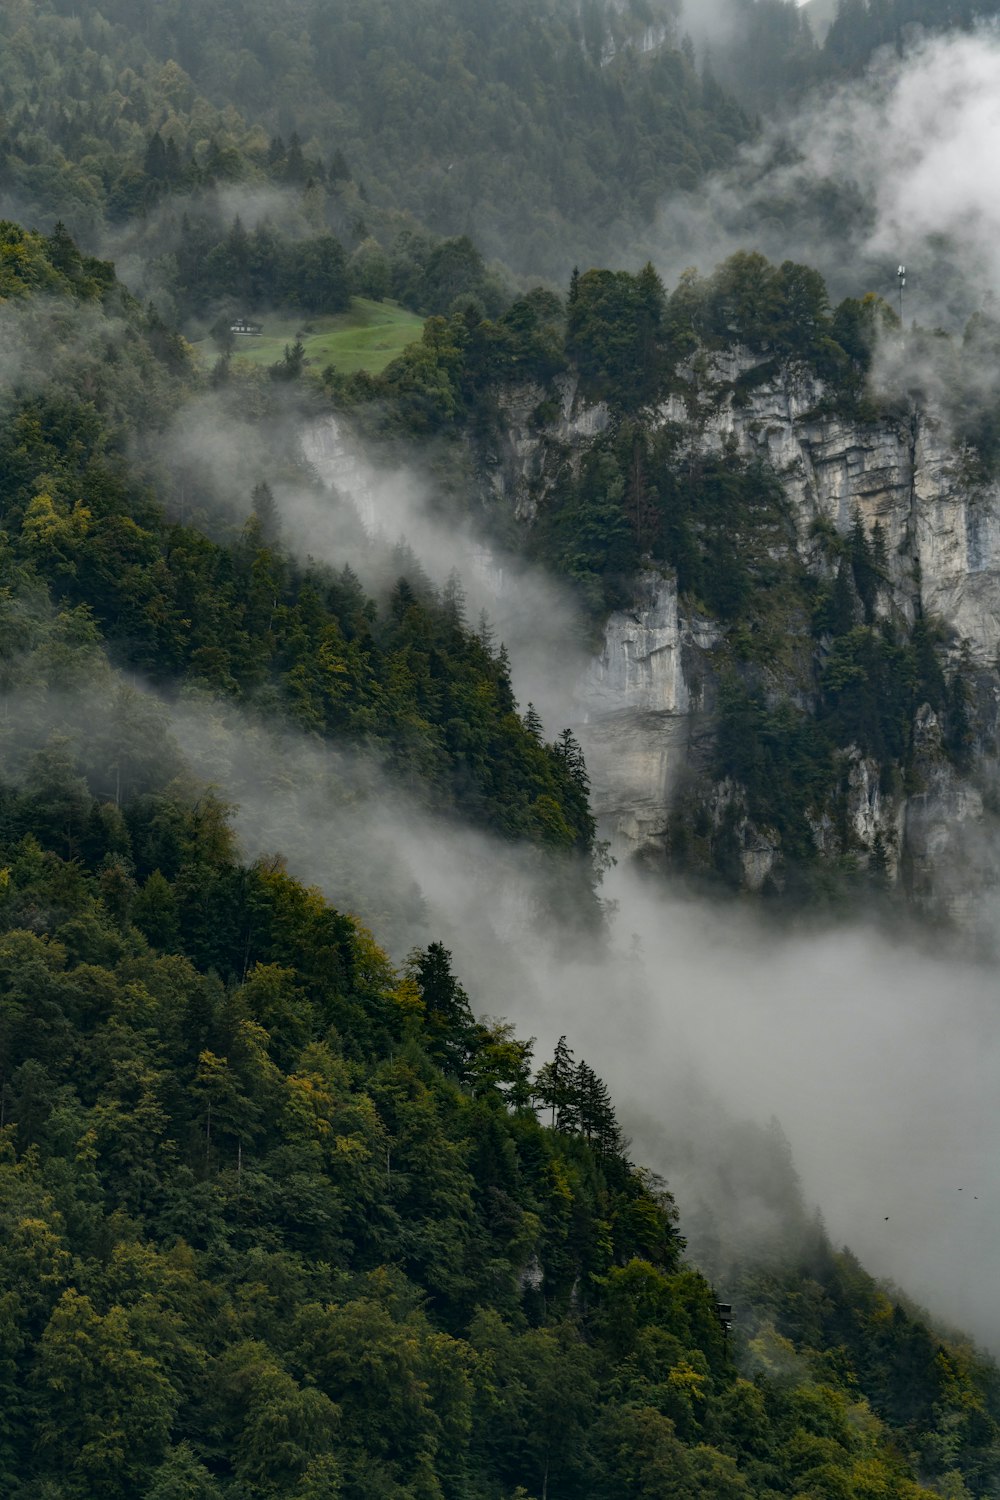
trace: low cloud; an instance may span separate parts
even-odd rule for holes
[[[368,923],[401,960],[409,945],[444,940],[479,1013],[508,1016],[548,1054],[560,1034],[609,1082],[639,1159],[666,1175],[679,1200],[683,1224],[711,1224],[711,1234],[693,1235],[693,1250],[712,1261],[712,1237],[731,1247],[709,1267],[724,1272],[738,1257],[773,1251],[802,1227],[780,1181],[770,1197],[758,1174],[769,1151],[746,1152],[747,1133],[767,1134],[775,1116],[787,1135],[807,1206],[819,1205],[834,1243],[847,1242],[873,1273],[890,1278],[936,1313],[1000,1350],[1000,1316],[981,1292],[990,1281],[1000,1223],[1000,1099],[994,1083],[1000,1031],[993,970],[898,943],[869,928],[780,932],[742,908],[687,900],[622,868],[611,873],[604,894],[612,900],[608,934],[583,943],[550,911],[552,869],[532,852],[450,823],[421,809],[376,768],[287,734],[275,737],[228,711],[191,706],[173,715],[174,730],[188,757],[239,804],[235,825],[248,856],[283,850],[291,870]]]
[[[551,737],[573,719],[575,682],[586,664],[588,627],[574,598],[539,568],[490,541],[469,512],[440,499],[428,462],[374,461],[343,417],[305,413],[294,390],[285,409],[268,399],[255,414],[253,387],[238,390],[237,399],[248,404],[246,421],[234,412],[233,390],[224,387],[188,404],[165,433],[149,435],[142,456],[170,495],[172,513],[219,536],[232,535],[250,515],[253,488],[262,481],[270,483],[277,504],[281,546],[301,564],[312,562],[339,569],[349,564],[371,595],[384,599],[400,575],[415,564],[438,590],[458,576],[470,629],[485,615],[495,641],[509,649],[515,694],[522,706],[534,702]]]
[[[75,738],[100,792],[111,793],[120,762],[114,746],[121,726],[134,774],[175,775],[177,754],[233,804],[236,832],[247,859],[281,852],[294,875],[321,888],[334,905],[361,918],[400,963],[411,947],[439,939],[448,946],[478,1013],[505,1016],[538,1040],[537,1060],[545,1060],[560,1035],[609,1082],[635,1156],[668,1177],[695,1253],[723,1289],[737,1261],[800,1243],[803,1215],[773,1116],[787,1135],[808,1211],[818,1204],[835,1243],[847,1242],[873,1273],[891,1278],[932,1310],[1000,1351],[1000,1316],[982,1291],[991,1281],[1000,1222],[1000,1097],[994,1084],[1000,1032],[993,970],[892,940],[870,928],[780,930],[743,906],[690,900],[621,868],[610,872],[607,931],[585,935],[564,924],[552,899],[560,873],[549,857],[434,815],[371,758],[360,758],[196,694],[167,706],[104,671],[92,681],[61,682],[42,701],[33,670],[24,701],[8,700],[3,742],[7,770],[53,733]]]
[[[889,49],[877,55],[862,79],[811,94],[803,106],[766,127],[762,139],[743,151],[731,170],[715,176],[700,193],[677,195],[663,205],[656,234],[658,267],[671,281],[689,263],[706,270],[737,248],[760,250],[774,260],[797,259],[821,269],[837,297],[873,290],[892,297],[898,263],[908,265],[907,314],[930,324],[962,321],[1000,281],[1000,201],[992,187],[1000,144],[1000,34],[994,24],[975,31],[918,40],[901,57]]]

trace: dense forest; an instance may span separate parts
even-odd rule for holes
[[[669,1194],[630,1162],[605,1085],[564,1039],[541,1068],[509,1025],[478,1021],[444,948],[432,941],[397,971],[366,932],[291,879],[276,860],[241,866],[220,804],[186,772],[154,704],[115,682],[111,662],[267,706],[316,734],[383,741],[430,798],[514,834],[586,853],[594,833],[572,744],[546,748],[512,705],[501,658],[461,626],[455,604],[397,582],[384,617],[349,577],[298,576],[269,532],[278,522],[265,494],[228,547],[165,519],[122,453],[122,430],[156,399],[183,399],[185,349],[133,305],[107,265],[81,256],[63,231],[47,238],[6,227],[4,308],[23,316],[39,355],[84,309],[107,339],[82,403],[71,345],[53,386],[11,402],[4,456],[3,1082],[6,1366],[2,1464],[11,1495],[285,1496],[870,1495],[993,1494],[997,1477],[1000,1394],[994,1370],[968,1347],[930,1331],[918,1312],[886,1294],[816,1229],[800,1234],[796,1257],[748,1277],[739,1330],[727,1344],[709,1284],[687,1263]],[[526,311],[515,305],[493,343],[526,349]],[[486,752],[477,783],[471,701],[482,704]],[[501,728],[514,780],[497,785]],[[578,356],[588,348],[583,317],[569,319]],[[438,737],[461,711],[463,745]],[[454,709],[464,679],[473,697]]]
[[[541,11],[518,0],[502,7],[323,4],[310,0],[203,6],[110,3],[88,15],[56,0],[5,7],[1,20],[0,107],[3,111],[2,184],[29,219],[63,217],[75,234],[96,237],[106,221],[118,225],[172,193],[231,186],[231,201],[271,186],[300,201],[306,224],[326,224],[354,250],[375,230],[387,249],[398,230],[422,226],[446,237],[472,232],[483,253],[534,274],[563,274],[570,243],[583,255],[605,256],[615,237],[648,220],[666,189],[693,186],[729,158],[750,127],[739,106],[698,73],[681,46],[672,6],[552,5]]]
[[[892,413],[871,385],[873,356],[899,334],[895,311],[862,288],[834,308],[817,271],[745,251],[665,288],[655,268],[603,269],[613,246],[639,243],[665,193],[692,193],[754,137],[759,111],[816,83],[849,76],[913,26],[969,26],[985,7],[906,0],[844,0],[822,42],[789,0],[733,0],[729,43],[696,47],[673,0],[391,4],[357,0],[9,1],[0,15],[0,1487],[13,1500],[780,1500],[963,1500],[1000,1495],[1000,1374],[987,1356],[838,1250],[804,1203],[781,1140],[766,1138],[761,1170],[785,1239],[763,1258],[741,1245],[696,1264],[668,1184],[635,1160],[608,1088],[569,1032],[546,1050],[482,1007],[436,932],[399,956],[392,881],[352,915],[288,873],[294,847],[248,860],[222,790],[196,774],[176,727],[198,708],[342,759],[320,789],[332,808],[382,798],[525,853],[545,895],[532,918],[583,954],[605,952],[601,844],[579,741],[515,699],[511,658],[486,617],[470,620],[460,578],[436,585],[402,538],[380,546],[367,574],[293,543],[281,498],[290,489],[330,505],[295,438],[304,423],[334,411],[389,466],[417,455],[443,526],[475,522],[568,589],[593,637],[649,569],[675,580],[685,608],[719,625],[709,776],[738,785],[749,815],[778,830],[785,863],[779,895],[801,905],[886,896],[883,867],[845,856],[831,874],[810,836],[816,813],[841,791],[850,746],[879,762],[887,787],[915,779],[914,715],[926,703],[940,722],[939,759],[963,775],[976,748],[976,673],[935,621],[890,607],[885,536],[856,516],[846,532],[818,528],[805,565],[778,469],[727,447],[698,457],[687,436],[719,394],[718,363],[737,345],[751,360],[724,390],[735,403],[788,367],[817,381],[823,411],[865,425]],[[276,307],[293,320],[340,314],[358,297],[395,300],[426,318],[422,338],[377,372],[311,367],[298,340],[270,367],[234,354],[233,317]],[[1000,446],[990,370],[1000,362],[999,326],[988,308],[959,336],[912,333],[961,446],[970,485],[993,482]],[[671,828],[671,868],[732,892],[740,885],[731,825],[709,826],[694,794]],[[545,455],[524,516],[496,504],[491,481],[516,403]],[[566,393],[603,418],[583,453],[565,441]],[[624,971],[605,1003],[625,1015],[632,978]],[[205,430],[223,455],[214,469],[201,458]]]
[[[727,1340],[712,1287],[690,1263],[667,1189],[631,1162],[606,1086],[564,1038],[543,1064],[505,1022],[478,1020],[444,947],[432,940],[396,969],[365,930],[288,876],[278,859],[242,865],[218,799],[187,772],[160,708],[116,676],[115,665],[139,669],[167,695],[179,683],[242,701],[339,741],[362,738],[439,805],[575,857],[593,838],[582,764],[570,738],[546,748],[530,714],[516,715],[501,655],[461,624],[458,601],[400,579],[382,611],[350,576],[300,573],[282,553],[266,487],[228,544],[166,519],[124,440],[133,426],[182,402],[191,377],[185,346],[133,302],[107,264],[81,255],[63,229],[45,237],[6,225],[3,242],[4,312],[25,356],[5,387],[3,596],[2,963],[3,1478],[11,1496],[367,1496],[869,1495],[991,1494],[998,1469],[1000,1395],[994,1370],[966,1344],[929,1331],[919,1312],[888,1296],[816,1229],[800,1237],[799,1263],[780,1263],[746,1282],[740,1328]],[[262,378],[263,402],[287,384]]]
[[[437,595],[410,556],[379,607],[349,568],[329,573],[296,567],[280,547],[273,498],[264,479],[246,499],[247,520],[221,542],[168,516],[124,456],[130,434],[144,422],[165,422],[192,377],[185,344],[130,300],[108,264],[83,257],[62,230],[47,239],[7,224],[0,239],[0,278],[15,344],[30,350],[10,389],[1,452],[11,651],[24,642],[38,594],[51,596],[69,632],[108,646],[115,659],[165,685],[185,683],[269,710],[306,730],[376,750],[435,807],[455,808],[510,836],[523,835],[588,856],[594,837],[584,789],[564,744],[547,747],[518,714],[502,649],[464,623],[459,594]],[[58,367],[41,389],[31,387],[27,360]],[[286,382],[265,381],[261,421],[270,395]],[[232,398],[245,408],[248,393],[241,389]]]
[[[56,0],[13,2],[0,18],[0,186],[14,215],[30,223],[62,221],[92,251],[110,244],[170,317],[183,321],[234,282],[222,243],[237,215],[270,238],[248,283],[268,300],[288,295],[296,306],[314,306],[324,277],[340,278],[339,256],[358,258],[358,274],[375,259],[380,284],[390,263],[392,293],[424,312],[449,310],[409,284],[402,265],[424,239],[472,237],[481,255],[525,275],[562,281],[573,263],[598,264],[647,250],[656,213],[667,198],[679,208],[755,134],[756,121],[809,89],[857,75],[875,51],[921,32],[970,26],[996,8],[976,0],[845,0],[821,43],[794,0],[734,0],[720,7],[697,55],[673,0],[611,4],[467,7],[430,1],[423,7],[304,0],[191,7],[174,0],[149,5],[110,0],[97,12]],[[216,255],[195,287],[191,273],[214,248]],[[291,239],[282,269],[274,266],[275,243]],[[287,273],[288,254],[304,258],[301,276]]]
[[[0,1195],[4,1391],[0,1470],[11,1497],[288,1497],[711,1496],[955,1497],[994,1494],[1000,1467],[1000,1380],[965,1343],[937,1335],[814,1230],[802,1240],[799,1262],[760,1273],[728,1342],[710,1284],[688,1263],[669,1193],[629,1161],[606,1087],[564,1039],[537,1069],[530,1043],[501,1022],[477,1021],[445,948],[432,942],[396,971],[368,933],[269,861],[241,867],[218,802],[180,773],[155,712],[143,724],[144,765],[110,798],[91,746],[71,738],[5,751],[0,852],[2,1036]],[[57,692],[81,654],[54,619],[31,664],[33,693]]]

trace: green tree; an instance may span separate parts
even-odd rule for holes
[[[61,1295],[39,1344],[36,1382],[39,1402],[38,1440],[42,1451],[57,1470],[92,1493],[126,1497],[147,1481],[153,1466],[162,1460],[179,1399],[156,1357],[137,1342],[129,1316],[122,1307],[112,1307],[105,1316],[98,1313],[90,1299],[69,1288]]]

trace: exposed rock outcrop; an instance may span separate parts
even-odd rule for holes
[[[972,482],[972,467],[933,412],[898,408],[867,421],[839,412],[816,375],[802,366],[772,367],[743,349],[692,359],[684,386],[648,417],[649,425],[678,431],[695,454],[736,453],[764,460],[781,479],[794,525],[794,546],[803,565],[815,575],[830,578],[829,534],[846,535],[859,515],[869,536],[878,522],[886,550],[877,613],[911,626],[920,613],[942,624],[952,663],[962,654],[973,675],[975,739],[968,769],[960,772],[942,749],[942,727],[927,707],[914,722],[912,763],[905,778],[850,744],[842,748],[840,782],[829,805],[808,814],[815,851],[831,864],[854,861],[968,927],[981,926],[1000,881],[1000,840],[991,836],[1000,694],[1000,486]],[[607,618],[601,645],[578,684],[576,729],[584,747],[601,831],[618,859],[636,856],[655,864],[669,860],[676,807],[696,787],[701,811],[696,840],[724,837],[740,882],[750,891],[781,880],[781,836],[749,815],[738,784],[711,778],[720,669],[728,662],[724,628],[681,599],[671,571],[650,566],[637,581],[632,602]],[[530,528],[565,465],[575,471],[616,420],[607,405],[583,400],[575,377],[566,375],[549,388],[533,384],[502,391],[489,451],[479,453],[484,501]],[[316,469],[351,493],[369,531],[373,524],[372,477],[333,421],[307,431],[303,448]],[[777,685],[801,707],[808,707],[808,689],[790,679]]]
[[[652,848],[665,836],[675,787],[698,758],[698,740],[710,732],[711,717],[706,711],[704,670],[719,633],[711,621],[681,615],[675,580],[651,573],[640,580],[633,609],[614,613],[607,623],[603,649],[580,684],[581,722],[578,727],[587,758],[594,806],[617,855]]]
[[[920,611],[942,623],[956,653],[962,643],[977,678],[979,738],[974,775],[960,776],[942,753],[939,730],[925,721],[915,726],[915,761],[911,787],[885,786],[884,768],[850,748],[837,817],[818,816],[812,830],[819,853],[840,858],[846,849],[879,866],[888,882],[903,881],[917,901],[935,901],[965,926],[977,923],[1000,873],[980,783],[991,776],[1000,694],[1000,489],[971,483],[967,463],[935,416],[916,410],[861,423],[830,410],[821,381],[801,368],[785,368],[756,383],[744,379],[756,364],[751,355],[735,351],[700,363],[688,393],[663,403],[653,422],[683,425],[689,442],[703,453],[727,450],[764,458],[780,475],[794,515],[799,556],[814,571],[825,567],[817,532],[831,526],[844,535],[859,513],[869,533],[878,521],[886,543],[888,580],[878,608],[911,623]],[[579,731],[591,770],[595,811],[617,857],[656,858],[663,850],[677,793],[705,769],[710,748],[719,628],[686,612],[670,574],[649,572],[639,581],[633,604],[608,618],[602,649],[579,686]],[[571,400],[549,433],[522,438],[524,497],[518,508],[527,517],[544,498],[546,466],[553,442],[571,461],[608,422],[605,408],[587,410]],[[746,888],[759,889],[776,866],[776,840],[740,813],[735,789],[721,785],[708,795],[707,811],[716,825],[725,817],[736,840]]]

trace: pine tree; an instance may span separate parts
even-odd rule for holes
[[[963,641],[959,662],[948,683],[946,704],[945,745],[959,769],[967,769],[974,737],[970,713],[970,705],[972,701],[972,663],[969,642]]]
[[[252,492],[252,511],[257,520],[260,540],[265,547],[273,547],[278,541],[280,534],[280,524],[278,510],[273,494],[268,484],[263,481],[255,486]]]
[[[492,656],[495,643],[495,633],[486,611],[482,609],[479,615],[475,634],[486,652]]]
[[[516,712],[516,701],[514,695],[511,676],[512,670],[509,651],[502,641],[496,657],[496,677],[498,696],[504,712]]]
[[[395,619],[401,622],[410,608],[416,605],[417,601],[415,592],[407,578],[400,576],[397,581],[390,598],[390,612]]]
[[[622,1140],[609,1089],[606,1085],[582,1059],[576,1071],[576,1104],[580,1132],[588,1142],[594,1145],[603,1155],[612,1155],[621,1149]]]
[[[56,223],[52,234],[46,241],[46,250],[53,266],[65,275],[71,275],[79,268],[81,259],[78,248],[61,220]]]
[[[463,629],[465,624],[466,595],[457,570],[452,569],[447,578],[441,597],[442,609],[448,624],[459,630]]]
[[[164,181],[167,176],[167,151],[159,131],[155,131],[151,136],[147,145],[144,161],[144,169],[146,177],[158,183]]]
[[[658,518],[656,507],[652,502],[646,480],[646,442],[640,423],[629,423],[627,432],[623,426],[624,447],[627,443],[627,458],[625,466],[625,484],[624,507],[634,535],[637,549],[641,553],[648,551],[651,547]]]
[[[523,716],[523,723],[526,730],[538,743],[542,743],[543,737],[543,724],[541,718],[533,704],[529,702]]]
[[[328,177],[330,182],[334,183],[351,180],[351,172],[343,152],[338,147],[334,152],[328,167]]]
[[[884,528],[881,521],[876,521],[873,527],[871,540],[873,564],[881,582],[887,581],[889,573],[887,541]]]
[[[297,379],[301,374],[305,364],[305,352],[301,337],[297,337],[293,346],[285,345],[282,359],[273,365],[269,366],[269,374],[272,379],[278,381],[292,381]]]
[[[424,950],[415,952],[410,958],[410,972],[418,987],[424,1007],[426,1030],[430,1039],[432,1053],[442,1065],[459,1076],[463,1076],[475,1042],[476,1026],[467,994],[452,972],[452,955],[440,942],[433,942]]]
[[[308,174],[300,139],[297,133],[293,132],[289,144],[284,166],[284,178],[291,183],[300,183],[304,181]]]
[[[921,613],[915,621],[912,634],[912,644],[916,675],[916,689],[918,704],[926,702],[936,711],[940,711],[945,701],[947,690],[944,676],[935,649],[934,635],[925,616]]]
[[[590,784],[582,748],[570,729],[566,727],[560,734],[553,748],[556,755],[562,761],[574,783],[585,797],[589,794]]]
[[[564,1131],[572,1131],[578,1122],[577,1093],[577,1073],[572,1052],[568,1046],[566,1036],[561,1035],[556,1045],[552,1062],[544,1065],[539,1071],[535,1081],[534,1096],[537,1102],[551,1111],[551,1127]]]
[[[875,835],[872,847],[869,865],[869,876],[871,884],[876,890],[883,889],[888,886],[889,858],[882,832],[878,831]]]

